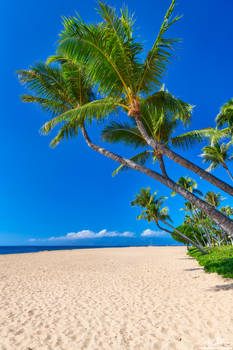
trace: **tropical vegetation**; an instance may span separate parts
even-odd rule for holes
[[[205,271],[209,272],[213,272],[217,273],[221,275],[225,278],[233,278],[233,262],[232,247],[228,246],[224,246],[226,247],[217,247],[210,249],[210,251],[208,255],[204,255],[199,252],[196,248],[191,248],[188,253],[189,255],[197,260],[201,266],[203,266]],[[224,288],[226,289],[228,288],[227,284]]]
[[[139,194],[137,194],[135,199],[131,203],[132,206],[138,206],[143,209],[142,213],[136,219],[144,219],[150,222],[154,221],[158,228],[172,235],[175,239],[180,240],[186,244],[190,244],[198,249],[202,254],[206,254],[200,242],[191,239],[188,235],[184,235],[182,231],[172,226],[169,222],[173,222],[170,216],[168,207],[165,207],[164,204],[166,197],[156,197],[157,191],[152,194],[149,188],[145,189],[143,188]],[[171,231],[164,227],[161,227],[160,222],[161,222],[170,228],[173,231]]]
[[[157,195],[158,191],[151,193],[150,188],[142,188],[140,192],[136,194],[136,198],[131,202],[131,206],[139,206],[142,210],[141,214],[136,218],[139,220],[143,219],[150,223],[154,222],[159,229],[168,233],[177,241],[186,245],[195,247],[201,254],[205,255],[212,252],[214,247],[230,247],[229,251],[233,252],[232,248],[233,242],[232,237],[226,233],[223,229],[212,220],[203,212],[196,207],[190,202],[184,202],[184,208],[180,208],[185,213],[182,224],[177,227],[171,226],[172,220],[169,214],[169,208],[164,205],[167,197],[158,197]],[[206,194],[199,193],[210,205],[216,208],[219,208],[222,213],[231,218],[233,214],[233,207],[228,206],[221,206],[221,204],[224,199],[220,194],[209,190]],[[190,185],[197,187],[195,181],[190,178],[184,178],[182,177],[177,181],[185,186]],[[161,226],[160,222],[164,224],[165,226]],[[169,230],[166,226],[170,228]]]

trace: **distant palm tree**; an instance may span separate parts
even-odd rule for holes
[[[219,210],[224,213],[226,214],[224,215],[231,216],[233,215],[233,207],[231,207],[228,205],[224,207],[219,208],[221,209]]]
[[[233,99],[231,99],[221,107],[220,112],[216,118],[216,121],[217,125],[221,127],[222,126],[226,124],[231,128],[233,127]]]
[[[208,253],[202,249],[204,248],[199,244],[193,241],[193,240],[186,236],[170,224],[168,221],[172,222],[172,220],[168,213],[169,212],[168,207],[164,207],[164,204],[166,197],[156,197],[157,191],[153,194],[150,193],[150,188],[144,189],[144,188],[137,194],[135,199],[131,203],[132,206],[139,206],[143,209],[142,214],[137,217],[137,219],[144,219],[150,222],[154,221],[158,228],[169,233],[171,235],[176,235],[195,247],[204,254]],[[173,230],[171,231],[166,228],[160,226],[159,222],[163,223],[167,226]]]
[[[229,148],[232,145],[231,140],[228,144],[222,143],[221,145],[217,142],[216,142],[212,145],[205,146],[202,150],[204,152],[200,155],[203,159],[203,163],[210,163],[210,166],[205,170],[210,171],[214,169],[215,169],[221,165],[227,172],[232,181],[233,181],[233,177],[228,168],[226,164],[227,161],[229,161],[233,160],[233,156],[230,156],[228,152]]]
[[[187,176],[183,177],[180,177],[178,181],[177,182],[179,185],[192,193],[197,194],[201,196],[203,195],[202,192],[197,189],[197,185],[196,181]],[[172,192],[172,196],[176,195],[176,192]]]
[[[154,106],[161,115],[169,111],[170,115],[179,119],[185,124],[190,120],[192,106],[174,97],[166,91],[161,90],[161,79],[165,74],[167,65],[171,57],[171,52],[177,40],[165,38],[165,34],[172,24],[176,22],[178,18],[171,19],[175,5],[175,0],[173,0],[162,25],[157,38],[151,50],[148,54],[144,62],[140,61],[142,45],[135,40],[133,30],[133,19],[126,10],[121,10],[121,15],[117,16],[112,8],[100,2],[98,11],[102,18],[102,23],[95,25],[87,25],[79,18],[64,18],[64,30],[61,35],[61,39],[56,56],[50,57],[49,61],[60,63],[61,68],[56,68],[62,70],[67,68],[68,72],[62,73],[62,79],[67,79],[67,86],[60,84],[60,80],[54,78],[44,81],[41,75],[36,74],[31,78],[31,69],[20,72],[20,78],[35,95],[25,99],[26,102],[37,102],[43,107],[42,98],[46,100],[47,88],[50,94],[52,89],[61,91],[57,102],[59,106],[62,97],[65,107],[59,115],[57,108],[53,119],[47,122],[42,129],[43,133],[47,133],[60,123],[61,128],[56,138],[52,141],[52,145],[56,145],[64,136],[69,137],[77,134],[79,127],[89,147],[102,154],[122,164],[142,172],[178,193],[202,210],[226,230],[229,234],[233,235],[233,224],[231,220],[196,196],[178,185],[173,180],[169,178],[93,143],[86,131],[85,123],[91,123],[93,119],[101,120],[121,109],[127,113],[136,123],[141,135],[157,154],[164,154],[180,164],[191,169],[228,193],[233,194],[233,188],[197,166],[173,152],[172,150],[161,143],[157,143],[147,134],[142,121],[142,110],[145,105]],[[87,101],[82,99],[82,77],[90,83],[98,87],[98,92],[106,97],[96,100]],[[79,91],[76,105],[66,99],[73,87]],[[68,67],[72,67],[77,73],[73,80]],[[50,95],[49,107],[53,103]],[[156,88],[157,92],[152,93]]]
[[[204,196],[204,198],[208,204],[209,203],[212,206],[216,208],[219,207],[220,204],[224,198],[222,197],[220,193],[216,193],[213,191],[208,191]]]

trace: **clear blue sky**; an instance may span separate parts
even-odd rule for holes
[[[30,238],[38,239],[35,244],[59,243],[56,241],[46,241],[47,238],[64,236],[68,233],[89,230],[96,233],[104,229],[121,233],[134,232],[135,238],[128,238],[133,243],[145,229],[157,230],[154,226],[135,219],[139,210],[130,207],[129,203],[141,187],[150,186],[154,190],[158,189],[161,195],[170,195],[170,191],[141,174],[130,172],[112,178],[111,174],[116,165],[111,161],[89,149],[81,138],[64,142],[54,150],[49,148],[50,138],[40,136],[38,130],[48,116],[34,105],[20,103],[19,95],[25,92],[14,73],[18,69],[26,68],[31,64],[39,60],[44,60],[55,51],[58,34],[61,29],[61,16],[73,15],[76,9],[84,19],[90,22],[98,20],[94,10],[96,4],[94,0],[77,1],[43,0],[39,2],[24,0],[9,2],[5,1],[1,3],[2,49],[0,58],[2,79],[1,95],[0,158],[1,162],[0,181],[0,245],[15,244],[28,244]],[[229,0],[222,1],[212,0],[180,0],[177,12],[185,16],[171,31],[171,36],[182,37],[183,41],[176,53],[177,57],[170,66],[165,80],[166,86],[174,95],[196,106],[193,116],[192,128],[202,128],[214,125],[214,119],[221,105],[232,97],[233,71],[232,67],[233,45],[232,15],[233,11],[233,2]],[[124,2],[136,14],[138,32],[147,50],[151,46],[160,26],[162,18],[170,2],[169,0],[150,0],[142,1],[128,0]],[[179,210],[183,202],[180,196],[168,200],[171,215],[176,225],[181,222],[182,214]],[[166,161],[168,172],[175,180],[189,173],[185,170]],[[200,163],[200,147],[195,147],[191,153],[185,153],[189,159]],[[201,190],[206,191],[213,188],[204,181],[194,176]],[[122,0],[109,0],[109,4],[119,8],[122,4]],[[221,169],[214,173],[227,181],[227,177]],[[93,245],[98,238],[81,241]],[[128,155],[128,150],[121,146],[119,151]],[[115,242],[124,242],[124,238],[118,237]],[[92,134],[98,140],[97,131],[93,130]],[[103,245],[107,239],[101,238]],[[75,244],[82,244],[79,239]]]

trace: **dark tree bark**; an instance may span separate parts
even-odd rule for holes
[[[207,203],[182,187],[169,178],[165,177],[154,171],[144,166],[138,164],[130,160],[111,152],[106,149],[95,144],[91,141],[87,133],[84,124],[81,128],[82,133],[85,140],[89,147],[94,150],[113,160],[129,167],[135,170],[137,170],[143,173],[166,186],[179,194],[189,201],[202,211],[219,225],[225,231],[233,238],[233,221],[212,206]]]
[[[150,145],[156,152],[160,152],[164,155],[165,155],[170,159],[180,165],[192,171],[209,182],[225,192],[233,196],[233,187],[206,171],[193,163],[179,155],[170,149],[165,146],[158,143],[148,135],[144,127],[140,114],[132,116],[134,117],[137,124],[138,128],[148,145]]]
[[[168,177],[165,166],[162,154],[160,153],[158,153],[157,156],[159,162],[160,168],[164,177],[166,178]]]

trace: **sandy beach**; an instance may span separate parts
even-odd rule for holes
[[[161,350],[224,349],[233,349],[233,280],[226,280],[215,274],[207,274],[198,266],[197,262],[186,255],[186,249],[182,247],[141,247],[139,248],[116,248],[46,252],[0,256],[0,350],[25,350],[29,348],[35,350],[126,349],[144,350],[157,349]]]

